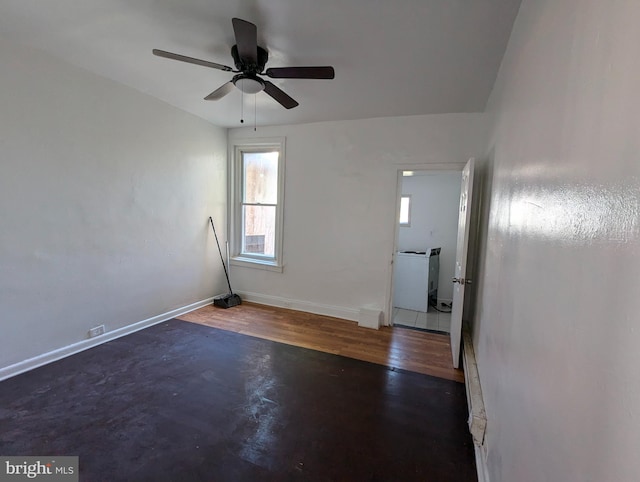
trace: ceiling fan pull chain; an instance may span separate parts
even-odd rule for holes
[[[254,132],[257,131],[257,94],[254,94]]]
[[[243,123],[244,123],[243,114],[244,101],[243,96],[244,98],[244,93],[241,89],[241,117],[240,122]]]

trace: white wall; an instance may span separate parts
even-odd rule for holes
[[[284,273],[278,273],[249,268],[231,267],[235,290],[302,302],[290,305],[299,308],[322,311],[353,319],[357,318],[357,310],[366,304],[384,311],[388,302],[391,276],[390,262],[394,244],[396,213],[397,168],[428,163],[442,164],[465,163],[468,158],[480,154],[486,142],[485,117],[481,114],[459,114],[375,119],[260,128],[255,132],[250,128],[229,130],[229,143],[238,138],[286,136],[285,204],[284,215]]]
[[[226,198],[226,131],[130,89],[58,61],[42,53],[2,41],[0,47],[0,207],[0,369],[85,339],[89,328],[104,323],[108,332],[209,297],[224,290],[223,278],[206,218],[211,213],[224,225]]]
[[[441,172],[422,171],[413,176],[402,177],[402,194],[411,194],[411,218],[410,227],[399,227],[398,244],[398,250],[423,250],[434,247],[442,247],[439,258],[440,268],[438,284],[438,300],[451,302],[453,297],[453,286],[451,280],[455,273],[455,265],[459,204],[460,204],[461,172]]]
[[[488,111],[495,122],[485,170],[493,187],[484,234],[485,257],[482,263],[482,285],[474,333],[479,369],[488,418],[488,465],[492,482],[532,481],[597,482],[601,481],[636,482],[640,475],[640,429],[640,391],[638,333],[640,314],[640,100],[640,55],[640,3],[636,0],[523,0]]]

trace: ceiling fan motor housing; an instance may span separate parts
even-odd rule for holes
[[[234,63],[237,69],[243,73],[251,75],[259,74],[263,71],[266,64],[268,60],[268,52],[260,46],[257,46],[257,64],[247,63],[241,59],[238,50],[237,45],[234,45],[231,50],[231,54],[234,60]]]

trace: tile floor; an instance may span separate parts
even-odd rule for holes
[[[402,326],[450,333],[451,314],[439,312],[430,307],[428,312],[421,312],[413,311],[395,307],[393,322],[394,326]]]

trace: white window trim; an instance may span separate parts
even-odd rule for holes
[[[400,227],[410,227],[411,225],[411,209],[412,203],[411,194],[402,194],[400,199],[404,198],[408,198],[409,199],[408,212],[408,222],[405,223],[399,222]]]
[[[284,195],[285,163],[285,138],[281,137],[270,138],[233,139],[230,151],[229,168],[229,191],[228,205],[230,264],[233,265],[282,272],[284,266],[283,259]],[[278,161],[278,196],[276,210],[276,234],[274,258],[265,258],[259,255],[249,256],[241,254],[242,212],[241,206],[242,184],[242,152],[258,152],[267,149],[278,149],[280,153]]]

